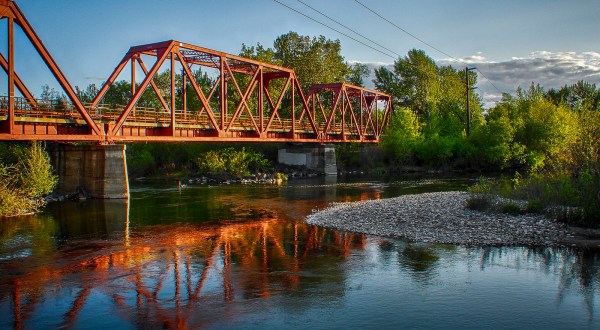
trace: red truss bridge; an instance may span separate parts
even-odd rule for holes
[[[392,110],[391,97],[384,93],[343,83],[312,85],[305,95],[294,70],[173,40],[131,47],[98,92],[97,96],[89,103],[83,103],[14,1],[0,0],[0,20],[7,22],[8,55],[0,54],[0,63],[8,78],[8,91],[0,91],[0,136],[0,140],[92,141],[100,143],[151,141],[160,142],[228,141],[235,142],[378,142],[383,131],[389,123]],[[37,100],[15,70],[15,52],[14,33],[17,26],[21,29],[66,94],[66,99],[59,102]],[[109,89],[121,75],[126,75],[131,86],[126,105],[111,105],[103,103]],[[199,69],[210,74],[210,83],[201,86],[194,75]],[[140,99],[149,93],[160,106],[151,108],[141,106]],[[157,75],[166,72],[170,77],[170,83],[166,89],[156,82]]]

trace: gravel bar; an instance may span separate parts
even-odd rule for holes
[[[558,246],[571,236],[565,225],[549,219],[542,215],[514,215],[473,211],[465,207],[469,194],[465,192],[438,192],[413,195],[408,195],[387,199],[345,203],[333,203],[327,209],[313,211],[306,219],[307,223],[324,227],[345,231],[406,239],[412,241],[451,244],[458,244],[484,246],[492,245],[497,246],[525,245],[530,246]]]

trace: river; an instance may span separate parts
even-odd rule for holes
[[[316,328],[545,328],[600,328],[599,296],[600,292],[600,256],[593,252],[568,248],[474,247],[413,243],[401,240],[334,231],[307,225],[302,221],[312,210],[325,207],[332,202],[385,198],[410,193],[464,189],[475,182],[471,179],[427,178],[412,177],[401,179],[349,179],[323,178],[291,181],[285,186],[257,185],[189,185],[179,190],[176,183],[133,183],[129,200],[66,202],[50,204],[44,213],[0,222],[0,328],[158,328]]]

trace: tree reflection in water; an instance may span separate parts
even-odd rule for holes
[[[480,249],[480,266],[482,270],[491,266],[498,266],[518,270],[527,267],[534,267],[534,270],[547,274],[557,275],[559,279],[559,284],[557,300],[557,306],[563,303],[567,289],[576,287],[583,298],[590,320],[593,316],[594,308],[594,295],[600,287],[600,256],[597,251],[588,249],[570,248],[536,247],[528,248],[485,247]],[[515,249],[519,249],[521,253],[515,253]]]

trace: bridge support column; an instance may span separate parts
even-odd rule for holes
[[[82,146],[58,145],[54,153],[54,165],[59,178],[57,192],[62,195],[78,194],[89,197],[102,199],[125,198],[129,197],[129,188],[126,162],[125,145],[86,145]]]
[[[328,144],[326,145],[309,146],[303,145],[293,145],[284,149],[279,149],[278,154],[278,162],[281,164],[297,166],[305,166],[309,169],[315,170],[325,174],[326,175],[337,175],[337,170],[335,150],[334,145]]]

